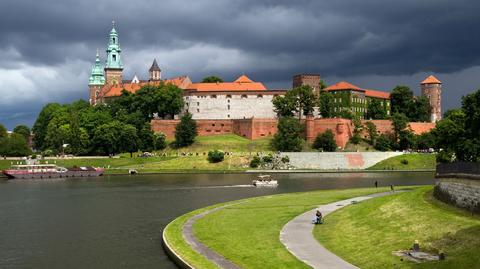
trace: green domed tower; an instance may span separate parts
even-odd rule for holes
[[[114,84],[114,85],[122,83],[123,75],[123,64],[121,58],[121,50],[118,37],[118,34],[115,28],[115,24],[116,23],[112,22],[112,30],[110,31],[107,49],[106,48],[107,57],[105,69],[106,84]]]
[[[95,105],[97,100],[97,98],[100,93],[101,88],[103,87],[105,83],[104,70],[103,66],[100,61],[99,55],[97,49],[96,59],[94,65],[93,63],[91,74],[89,80],[90,99],[90,103],[91,105]]]

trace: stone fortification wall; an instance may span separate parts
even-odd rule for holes
[[[273,136],[277,131],[277,126],[278,120],[275,118],[249,118],[245,119],[196,119],[199,136],[226,134],[235,134],[250,139],[257,139],[262,137]],[[347,143],[352,136],[354,127],[351,120],[338,118],[317,118],[309,117],[301,120],[306,126],[304,134],[307,141],[313,142],[317,135],[323,133],[328,129],[332,130],[335,136],[335,141],[340,148],[344,148]],[[175,127],[180,120],[165,120],[155,119],[150,123],[154,132],[164,132],[168,138],[174,138]],[[415,134],[420,134],[426,132],[435,127],[435,123],[423,123],[411,122],[410,127]],[[392,132],[392,125],[390,120],[371,120],[377,127],[378,132],[383,134]],[[368,137],[365,130],[362,137]]]
[[[443,178],[438,181],[435,186],[434,190],[434,194],[435,198],[458,207],[466,209],[473,212],[480,213],[480,180],[465,179],[457,178]]]
[[[334,170],[349,170],[364,169],[374,165],[379,162],[385,159],[404,154],[400,152],[327,152],[286,152],[281,154],[289,157],[291,165],[296,169],[311,169]]]

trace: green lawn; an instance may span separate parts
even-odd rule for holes
[[[270,152],[270,138],[264,138],[252,141],[236,135],[219,135],[215,136],[200,136],[196,138],[196,142],[192,146],[178,149],[174,149],[169,147],[163,151],[158,151],[158,156],[163,153],[167,153],[168,157],[154,157],[142,158],[138,157],[130,158],[130,153],[122,153],[119,158],[98,158],[76,159],[64,159],[48,160],[49,163],[55,163],[60,166],[70,167],[73,166],[89,166],[102,167],[106,168],[106,174],[112,174],[127,173],[129,169],[135,169],[141,173],[144,172],[212,172],[235,171],[245,171],[248,167],[251,157],[250,153],[263,152]],[[210,151],[216,149],[235,153],[231,156],[225,156],[225,161],[218,163],[208,163],[206,154]],[[0,160],[0,169],[5,169],[10,167],[12,161],[8,160]],[[182,156],[183,153],[191,154],[193,156]],[[134,156],[139,156],[140,152],[134,154]]]
[[[447,268],[480,268],[480,218],[438,202],[431,197],[431,187],[423,187],[414,191],[370,200],[356,205],[352,205],[326,216],[326,225],[316,226],[314,233],[315,237],[330,250],[351,263],[362,268]],[[419,240],[421,246],[433,252],[438,251],[446,252],[446,261],[417,264],[412,262],[400,261],[400,258],[392,255],[392,251],[409,249],[415,240]]]
[[[420,153],[413,153],[411,154],[406,154],[389,158],[378,163],[366,169],[369,170],[405,170],[428,169],[435,169],[436,165],[436,154]]]
[[[279,232],[286,223],[296,216],[319,205],[353,197],[386,190],[387,189],[357,189],[320,191],[277,195],[246,199],[243,203],[231,206],[212,213],[201,219],[194,224],[194,232],[201,241],[219,253],[243,268],[310,268],[298,260],[286,250],[279,240]],[[193,254],[191,250],[181,237],[181,228],[188,217],[184,215],[174,221],[167,229],[168,238],[172,240],[177,252],[190,262],[196,264],[206,263],[203,257]],[[200,211],[189,213],[190,217]],[[210,268],[208,267],[198,266],[198,268]]]

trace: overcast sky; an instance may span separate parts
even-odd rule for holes
[[[112,19],[116,21],[122,52],[125,79],[131,79],[135,73],[141,78],[147,78],[147,71],[153,59],[157,59],[165,78],[186,74],[194,81],[214,74],[231,81],[243,73],[257,81],[261,81],[271,88],[286,88],[291,86],[291,76],[297,73],[319,73],[329,85],[344,79],[361,87],[389,91],[398,84],[408,85],[419,95],[419,82],[431,73],[443,81],[443,109],[459,106],[461,96],[480,88],[480,15],[480,1],[451,0],[350,0],[320,1],[294,0],[194,0],[190,1],[148,0],[127,1],[121,0],[57,0],[1,0],[0,5],[0,122],[11,129],[17,124],[32,125],[42,106],[50,102],[66,103],[81,98],[88,99],[88,78],[97,47],[105,60],[105,49]]]

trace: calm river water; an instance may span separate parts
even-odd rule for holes
[[[433,172],[390,172],[388,173],[367,173],[279,174],[275,176],[279,181],[279,187],[275,189],[259,189],[248,186],[252,179],[252,175],[244,174],[173,174],[126,176],[107,176],[94,180],[13,181],[0,180],[0,268],[158,268],[167,269],[176,267],[165,255],[161,246],[161,234],[163,227],[176,217],[194,209],[217,203],[243,198],[270,194],[325,189],[334,189],[360,187],[371,187],[376,179],[381,185],[414,185],[433,184]]]

